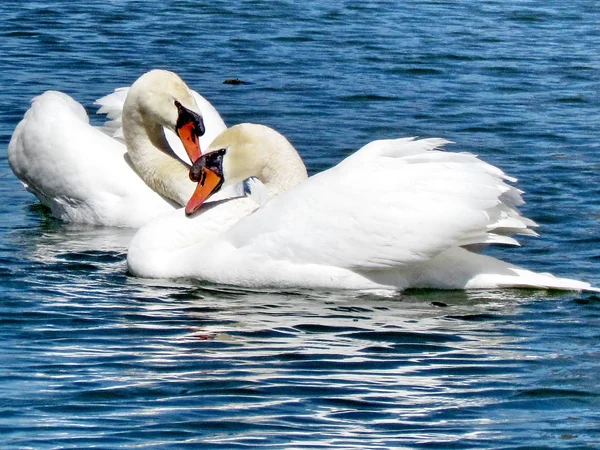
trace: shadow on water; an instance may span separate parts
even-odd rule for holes
[[[18,230],[10,233],[10,238],[16,241],[20,241],[26,244],[27,254],[33,261],[48,262],[61,258],[74,259],[80,254],[103,254],[124,255],[135,230],[126,228],[102,227],[98,226],[66,223],[52,217],[49,209],[39,204],[34,204],[29,208],[30,212],[41,218],[39,225]]]

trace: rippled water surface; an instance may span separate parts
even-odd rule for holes
[[[530,268],[600,284],[600,32],[600,5],[592,1],[387,2],[251,1],[198,3],[190,1],[0,2],[0,262],[0,380],[0,443],[2,448],[432,448],[599,448],[600,440],[600,296],[532,291],[454,292],[416,291],[385,298],[357,293],[251,291],[186,281],[141,280],[126,276],[125,255],[131,231],[71,226],[53,220],[10,172],[5,152],[11,135],[32,97],[48,89],[65,91],[83,103],[97,123],[93,101],[156,66],[175,70],[215,105],[229,125],[244,121],[263,122],[286,134],[299,150],[312,173],[325,169],[372,139],[405,136],[444,137],[455,141],[453,149],[473,152],[519,179],[519,187],[526,191],[524,213],[541,224],[541,238],[525,238],[521,248],[491,248],[490,253]],[[224,80],[238,77],[249,84],[223,84]]]

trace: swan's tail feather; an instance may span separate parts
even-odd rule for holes
[[[462,289],[528,288],[600,292],[600,290],[587,282],[566,278],[557,277],[548,273],[537,273],[483,254],[477,254],[462,248],[454,248],[442,253],[432,260],[424,264],[419,275],[410,283],[410,287],[420,287],[433,286],[441,288]]]
[[[590,283],[566,278],[560,278],[548,273],[536,273],[528,270],[515,267],[507,270],[513,274],[481,274],[476,276],[468,283],[467,288],[475,288],[482,287],[489,288],[490,284],[495,285],[500,288],[533,288],[578,291],[600,292],[599,288],[593,287]]]

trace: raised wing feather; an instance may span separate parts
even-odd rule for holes
[[[95,101],[94,104],[100,106],[96,114],[105,114],[108,119],[103,125],[102,130],[110,136],[123,142],[124,142],[124,138],[122,126],[122,113],[125,100],[129,91],[129,87],[116,88],[112,93],[111,93]]]

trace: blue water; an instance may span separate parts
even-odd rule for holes
[[[48,89],[63,90],[82,102],[93,116],[93,101],[154,67],[172,68],[216,106],[228,124],[251,120],[269,125],[287,135],[303,155],[311,173],[322,171],[372,139],[403,136],[442,137],[455,141],[453,149],[473,152],[519,179],[519,187],[527,192],[523,213],[540,223],[541,238],[522,238],[522,248],[491,248],[490,253],[530,268],[600,284],[600,6],[595,1],[513,0],[479,2],[397,1],[212,1],[210,5],[191,1],[4,1],[0,3],[0,218],[0,447],[11,449],[80,448],[422,448],[600,448],[600,296],[513,290],[482,292],[414,291],[387,298],[336,292],[257,292],[190,282],[148,281],[126,276],[125,254],[130,231],[71,226],[54,221],[10,172],[5,153],[11,135],[32,97]],[[249,84],[222,84],[225,79],[238,77]]]

